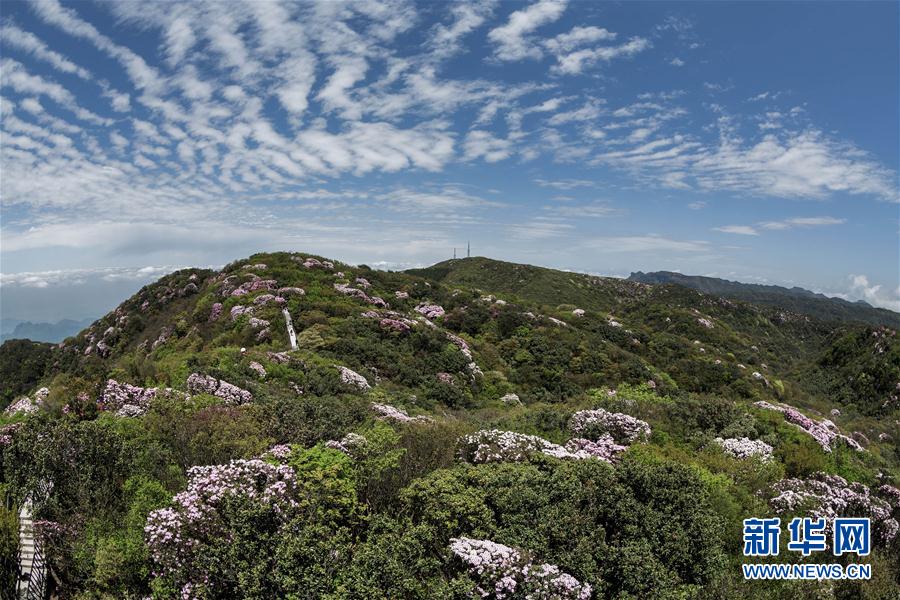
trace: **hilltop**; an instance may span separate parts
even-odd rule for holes
[[[0,346],[3,418],[0,422],[0,466],[4,492],[17,502],[27,494],[36,500],[36,518],[55,524],[52,552],[61,586],[93,595],[174,597],[206,590],[197,597],[462,598],[486,581],[464,564],[465,548],[516,548],[523,560],[547,564],[575,580],[569,597],[665,597],[673,593],[738,598],[794,597],[797,588],[740,585],[740,524],[743,517],[790,513],[777,499],[786,489],[803,497],[825,476],[838,494],[860,493],[860,512],[877,515],[878,565],[887,578],[864,584],[875,595],[897,574],[891,494],[900,478],[897,383],[900,379],[900,347],[893,328],[824,320],[788,308],[733,300],[676,285],[652,285],[477,258],[456,260],[405,272],[378,271],[305,253],[256,253],[221,270],[183,269],[146,286],[91,326],[56,345],[16,340]],[[556,583],[517,579],[547,592]]]

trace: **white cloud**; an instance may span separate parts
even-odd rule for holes
[[[60,286],[81,285],[92,279],[99,279],[105,281],[151,281],[185,267],[167,266],[146,266],[142,267],[104,267],[84,269],[49,270],[45,271],[10,273],[0,273],[0,285],[7,287],[44,288]]]
[[[581,187],[592,187],[596,184],[591,180],[571,179],[549,180],[540,178],[533,179],[540,187],[549,187],[564,190],[569,190]]]
[[[617,34],[606,29],[593,26],[576,26],[568,32],[544,41],[543,44],[551,53],[558,55],[570,52],[582,46],[601,41],[610,41],[616,38]]]
[[[784,230],[799,227],[815,227],[837,225],[846,223],[846,219],[838,218],[827,216],[821,216],[819,217],[804,217],[792,218],[781,221],[769,221],[760,223],[759,226],[765,229],[776,230]]]
[[[561,54],[557,56],[558,63],[553,70],[559,73],[569,75],[574,75],[582,73],[586,69],[599,62],[609,62],[616,58],[633,56],[653,46],[648,39],[638,37],[634,37],[626,43],[618,46],[611,46],[580,50],[566,54]]]
[[[753,236],[759,235],[758,231],[751,226],[739,225],[728,225],[714,228],[714,230],[726,233],[742,235]]]
[[[669,64],[676,67],[680,67],[685,66],[686,62],[683,60],[677,57],[676,57],[669,61]]]
[[[464,48],[463,39],[483,24],[492,14],[496,5],[495,1],[478,1],[474,2],[459,2],[452,5],[450,9],[453,20],[451,25],[439,24],[434,27],[432,35],[428,43],[435,57],[439,59],[444,59],[458,53]]]
[[[23,30],[8,22],[0,28],[0,37],[5,45],[11,46],[32,55],[36,58],[48,63],[56,69],[62,72],[72,74],[86,80],[91,80],[91,74],[85,69],[75,64],[71,60],[56,52],[49,49],[38,37],[31,33]]]
[[[567,4],[567,0],[540,0],[526,8],[512,13],[506,24],[490,31],[487,38],[495,44],[494,56],[498,59],[505,61],[516,61],[528,58],[540,58],[542,54],[539,46],[531,39],[530,34],[542,26],[554,22],[560,18],[565,10]]]
[[[860,298],[875,306],[892,310],[896,312],[900,312],[900,287],[892,293],[890,290],[884,290],[880,284],[872,284],[866,275],[850,275],[850,292],[853,297]]]
[[[473,130],[467,135],[463,146],[464,154],[463,156],[464,160],[472,160],[482,158],[489,163],[497,162],[508,158],[512,152],[512,144],[507,140],[497,138],[487,131],[479,130]]]
[[[650,234],[652,235],[633,236],[596,237],[589,241],[589,246],[603,252],[620,253],[667,252],[705,252],[711,249],[709,243],[705,241],[687,240],[677,240]]]

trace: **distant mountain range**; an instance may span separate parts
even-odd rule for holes
[[[9,339],[28,339],[33,341],[57,343],[78,333],[92,324],[94,320],[90,319],[78,320],[64,319],[54,323],[43,322],[35,323],[26,321],[22,322],[17,322],[11,331],[7,330],[0,334],[0,343]]]
[[[883,308],[876,308],[863,301],[852,302],[839,298],[830,297],[798,287],[789,288],[772,285],[751,284],[710,277],[686,275],[679,273],[663,271],[645,273],[639,271],[630,274],[628,280],[649,284],[674,284],[690,288],[708,294],[760,304],[773,305],[787,310],[807,314],[823,320],[836,321],[857,321],[871,324],[884,325],[895,328],[900,327],[900,314]]]

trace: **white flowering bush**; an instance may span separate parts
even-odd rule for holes
[[[584,410],[576,412],[569,421],[569,429],[581,437],[592,439],[598,439],[604,434],[609,434],[617,441],[628,444],[640,441],[646,441],[652,432],[649,424],[644,421],[623,413],[613,413],[601,408],[592,410]]]
[[[229,403],[236,404],[244,404],[252,401],[253,397],[250,392],[223,380],[219,380],[213,377],[196,373],[193,373],[188,377],[187,382],[188,391],[193,394],[205,393],[219,397]]]
[[[759,408],[781,412],[784,416],[785,420],[807,433],[822,447],[824,451],[830,453],[836,440],[840,440],[858,452],[864,451],[863,447],[857,442],[848,436],[841,434],[836,425],[831,421],[826,419],[818,422],[804,415],[794,408],[786,405],[774,405],[765,401],[758,401],[753,404]]]
[[[380,420],[385,420],[399,422],[430,422],[432,419],[426,416],[410,417],[406,411],[386,404],[376,403],[372,403],[371,408],[375,414],[375,417]]]
[[[718,437],[713,441],[720,446],[726,454],[740,459],[756,457],[765,462],[771,461],[773,456],[773,450],[772,446],[760,440],[751,440],[745,437],[741,438],[724,438]]]
[[[591,597],[592,589],[590,585],[580,583],[575,577],[562,571],[558,566],[550,564],[536,564],[523,553],[511,547],[488,540],[461,537],[450,539],[450,550],[466,567],[470,577],[476,582],[475,592],[482,598],[493,598],[500,600],[515,598],[558,600],[586,600]]]
[[[358,389],[364,391],[369,390],[371,387],[368,382],[363,376],[348,368],[343,366],[338,366],[338,371],[339,369],[341,383]]]
[[[367,439],[362,435],[351,432],[347,434],[340,440],[330,440],[325,443],[326,447],[340,451],[350,456],[354,456],[354,454],[366,445]]]
[[[174,581],[179,587],[199,590],[196,596],[188,593],[187,598],[200,596],[199,591],[216,582],[211,582],[209,574],[216,571],[220,585],[225,582],[220,573],[228,565],[210,564],[206,561],[206,550],[212,546],[227,543],[230,535],[226,514],[231,501],[237,500],[250,503],[266,511],[277,527],[287,522],[291,515],[291,509],[297,506],[297,480],[292,468],[282,465],[273,465],[258,459],[248,460],[235,460],[225,465],[200,466],[189,468],[187,489],[175,496],[171,507],[155,510],[150,513],[144,530],[146,543],[154,566],[154,576]]]
[[[33,397],[24,397],[20,398],[7,407],[3,414],[12,415],[20,413],[25,414],[30,414],[38,411],[49,395],[49,388],[43,387],[36,391]]]
[[[538,436],[509,431],[495,430],[482,430],[459,439],[459,456],[462,460],[476,464],[500,462],[520,462],[526,460],[533,454],[542,454],[562,459],[597,459],[612,463],[627,447],[616,443],[610,436],[601,437],[597,441],[578,438],[571,440],[564,446],[552,443]]]
[[[778,481],[771,487],[776,494],[768,501],[777,515],[795,514],[801,511],[813,518],[824,517],[829,524],[836,517],[858,516],[871,518],[874,533],[872,537],[886,546],[892,542],[900,529],[900,524],[893,514],[900,509],[900,491],[890,486],[881,486],[873,493],[871,489],[859,482],[849,483],[842,477],[819,472],[806,479],[789,478]]]
[[[445,309],[439,305],[433,304],[423,303],[416,306],[414,310],[428,319],[433,319],[445,316]]]

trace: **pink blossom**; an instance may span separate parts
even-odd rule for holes
[[[761,461],[768,462],[772,460],[773,447],[768,444],[759,440],[751,440],[745,437],[737,439],[733,438],[724,439],[719,437],[714,440],[718,445],[722,447],[725,453],[737,458],[742,459],[752,457],[759,457]]]
[[[251,361],[249,364],[249,368],[252,370],[262,379],[266,377],[267,373],[264,367],[259,363],[255,361]]]
[[[336,283],[333,286],[335,290],[342,294],[350,296],[356,297],[370,304],[381,307],[388,307],[388,305],[381,297],[370,297],[362,290],[350,287],[348,284]]]
[[[536,564],[524,553],[511,547],[488,540],[461,537],[450,539],[450,551],[465,564],[471,577],[477,582],[476,592],[482,598],[494,598],[498,600],[505,600],[517,597],[532,599],[577,600],[589,600],[593,591],[589,584],[582,584],[574,577],[551,564]]]
[[[49,388],[43,387],[35,392],[33,398],[23,397],[17,400],[7,407],[3,414],[12,415],[19,413],[30,414],[38,411],[40,407],[44,404],[46,399],[49,395]]]
[[[804,415],[794,408],[784,404],[774,405],[764,401],[758,401],[753,404],[759,408],[781,412],[784,416],[785,420],[809,434],[825,451],[831,453],[834,440],[841,440],[856,451],[864,451],[863,447],[857,442],[848,436],[841,434],[837,427],[829,419],[818,422]]]
[[[362,447],[368,442],[364,436],[351,432],[346,435],[340,440],[330,440],[325,443],[326,447],[340,451],[348,455],[352,456]]]
[[[191,586],[214,584],[210,579],[204,559],[208,548],[228,539],[228,525],[223,511],[228,505],[228,498],[239,497],[271,510],[278,526],[284,526],[291,520],[298,505],[298,490],[295,472],[286,465],[273,465],[258,459],[248,460],[236,460],[224,465],[198,466],[189,468],[187,489],[173,497],[173,507],[154,510],[149,514],[144,532],[156,576],[169,578],[182,587],[183,592]]]
[[[569,428],[575,433],[587,438],[592,439],[607,433],[617,440],[629,444],[639,441],[646,441],[652,432],[650,426],[644,421],[623,413],[612,413],[601,408],[593,410],[584,410],[576,412],[569,421]]]
[[[884,495],[880,487],[874,495],[870,488],[860,483],[849,483],[842,477],[819,472],[806,479],[787,478],[779,481],[772,486],[776,495],[771,498],[769,502],[776,514],[792,514],[802,509],[809,516],[815,518],[824,517],[829,525],[834,517],[857,516],[867,517],[871,519],[876,539],[886,546],[896,537],[898,528],[896,519],[892,518],[892,509],[890,491]],[[880,494],[885,497],[881,498],[875,494]]]
[[[290,296],[294,295],[297,296],[301,296],[305,295],[305,290],[301,288],[297,287],[284,287],[277,289],[276,293],[280,296]]]
[[[223,380],[219,380],[209,376],[193,373],[187,378],[187,385],[189,392],[196,394],[203,393],[213,395],[222,399],[231,404],[242,404],[251,402],[253,398],[250,392]]]
[[[380,420],[390,420],[398,422],[429,422],[433,420],[426,416],[410,417],[405,410],[399,409],[386,404],[372,403],[371,408],[375,414],[375,417]]]
[[[218,302],[213,304],[211,310],[210,315],[208,321],[213,322],[218,320],[223,310],[223,304]]]
[[[445,315],[445,310],[440,305],[423,303],[416,306],[414,310],[428,319],[436,319]]]
[[[352,386],[364,391],[369,390],[371,387],[368,382],[363,376],[348,368],[343,366],[337,366],[340,373],[340,379],[343,384]]]

